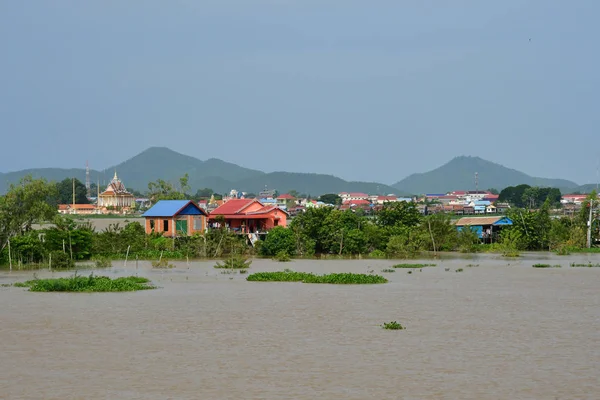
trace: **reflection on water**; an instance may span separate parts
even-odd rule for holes
[[[150,277],[161,289],[134,293],[87,294],[29,293],[19,288],[0,288],[2,351],[0,355],[2,370],[0,397],[14,399],[441,399],[600,399],[600,294],[600,268],[568,268],[569,262],[600,262],[600,256],[577,255],[565,257],[535,254],[513,259],[481,254],[467,259],[445,258],[434,267],[408,274],[404,269],[385,274],[392,282],[373,286],[344,286],[245,282],[245,275],[228,275],[212,268],[213,262],[178,263],[174,270],[152,270],[148,263],[116,263],[114,268],[100,272],[112,276],[136,274]],[[250,272],[289,269],[322,273],[379,271],[395,263],[389,260],[295,261],[287,264],[255,259]],[[1,272],[0,284],[31,278],[32,272]],[[396,319],[408,328],[403,331],[384,331],[379,324]],[[564,267],[559,269],[535,269],[530,266],[539,258]],[[38,276],[51,276],[51,271],[37,271]]]

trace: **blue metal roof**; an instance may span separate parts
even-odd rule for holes
[[[142,215],[144,217],[172,217],[178,215],[206,215],[206,212],[189,200],[160,200]]]

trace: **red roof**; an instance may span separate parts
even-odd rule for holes
[[[289,194],[283,194],[279,196],[276,198],[279,200],[295,200],[295,197],[294,197]]]
[[[262,207],[262,203],[258,202],[258,200],[252,199],[230,199],[219,206],[210,213],[212,215],[228,215],[240,213],[244,209],[248,207],[251,204],[255,202],[259,203]]]
[[[362,200],[346,200],[342,203],[345,204],[363,205],[368,205],[371,203],[367,200],[360,199]]]
[[[349,195],[347,196],[352,197],[368,197],[368,194],[363,193],[359,192],[352,192],[347,194]]]
[[[393,201],[397,200],[397,197],[395,196],[379,196],[378,195],[377,200],[393,200]]]

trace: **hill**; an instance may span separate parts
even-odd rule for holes
[[[476,157],[462,156],[453,159],[447,163],[429,172],[413,174],[391,186],[398,190],[414,194],[435,193],[444,193],[454,190],[475,190],[474,175],[478,172],[479,188],[484,190],[490,188],[501,190],[506,187],[521,184],[527,184],[533,186],[542,186],[557,187],[564,190],[578,187],[576,183],[562,179],[552,179],[532,177],[522,172]]]
[[[227,193],[232,189],[257,193],[266,186],[277,190],[281,193],[293,190],[315,196],[326,193],[339,192],[363,192],[375,194],[399,193],[398,190],[384,184],[367,182],[349,182],[331,175],[303,173],[277,172],[269,173],[243,167],[214,158],[203,161],[191,156],[181,154],[164,147],[152,147],[119,164],[102,171],[90,170],[91,181],[96,183],[99,179],[102,187],[111,178],[115,169],[127,188],[146,191],[149,182],[162,179],[178,185],[178,179],[186,173],[189,173],[189,182],[193,193],[200,188],[211,188],[218,193]],[[41,169],[32,169],[0,174],[0,193],[4,193],[10,183],[15,183],[23,176],[30,174],[37,178],[43,177],[51,181],[57,181],[73,177],[85,182],[85,169],[65,169],[43,168]]]

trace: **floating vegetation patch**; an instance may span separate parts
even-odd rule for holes
[[[99,257],[94,260],[95,266],[97,268],[108,268],[112,267],[112,263],[110,259],[106,257]]]
[[[387,269],[382,269],[381,272],[384,273],[394,273],[395,271],[395,269],[391,268],[385,268]]]
[[[434,267],[437,265],[435,264],[428,264],[410,263],[403,263],[399,264],[393,265],[393,268],[409,268],[414,269],[426,267]]]
[[[154,268],[165,269],[169,269],[174,268],[176,267],[172,264],[166,259],[159,259],[161,260],[153,261],[151,263],[152,267]]]
[[[123,277],[113,279],[105,276],[94,276],[92,273],[89,277],[75,275],[67,278],[37,279],[24,282],[16,283],[12,286],[21,287],[28,287],[29,291],[36,292],[121,292],[153,289],[156,287],[151,284],[149,279],[135,276]]]
[[[456,272],[463,272],[464,271],[463,268],[459,268],[454,271]]]
[[[598,263],[594,264],[590,262],[586,263],[574,263],[574,262],[569,265],[572,267],[600,267],[600,263]]]
[[[466,267],[479,267],[479,264],[467,264]]]
[[[335,284],[375,284],[388,283],[387,279],[380,275],[345,273],[332,273],[324,275],[316,275],[312,273],[300,272],[288,271],[270,272],[261,272],[252,274],[247,277],[247,281],[264,282],[295,282],[312,283]]]
[[[387,322],[381,325],[382,328],[388,330],[402,330],[406,328],[396,321],[390,321],[392,322]]]
[[[556,264],[558,265],[545,264],[540,263],[532,265],[533,268],[561,268],[561,265]]]
[[[274,258],[276,261],[283,262],[287,262],[291,261],[291,257],[284,249],[276,254]]]

